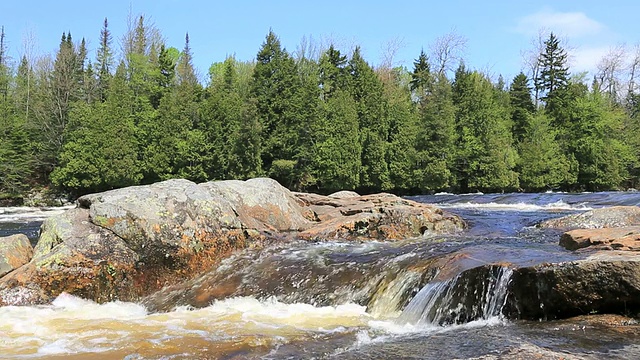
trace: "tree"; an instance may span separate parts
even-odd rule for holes
[[[551,32],[549,37],[544,43],[545,47],[543,52],[539,56],[538,61],[540,70],[538,77],[535,78],[535,86],[542,95],[541,99],[545,101],[547,111],[551,114],[555,116],[562,107],[569,81],[569,70],[567,64],[568,59],[566,51],[560,46],[559,39]],[[555,121],[561,121],[559,118]]]
[[[105,100],[108,87],[111,76],[111,69],[114,63],[113,52],[111,46],[112,39],[110,31],[108,27],[108,20],[105,18],[100,34],[99,42],[99,46],[96,52],[96,64],[98,83],[98,90],[100,98],[103,102]]]
[[[132,93],[126,86],[124,64],[120,64],[109,89],[106,102],[89,104],[82,102],[75,103],[72,109],[65,143],[60,154],[60,165],[51,174],[52,183],[77,195],[138,184],[142,177],[141,169],[138,160],[138,151],[133,114],[131,113]]]
[[[455,144],[457,138],[456,131],[456,108],[454,104],[451,84],[445,75],[436,75],[436,80],[431,86],[430,94],[424,98],[419,108],[419,127],[416,133],[417,137],[416,148],[417,153],[416,166],[414,176],[416,187],[424,191],[431,191],[450,188],[455,185],[455,175],[453,171],[456,151]]]
[[[572,114],[572,137],[569,143],[569,150],[575,157],[579,164],[578,183],[588,190],[593,191],[617,189],[627,180],[629,166],[634,160],[632,151],[624,140],[624,125],[625,114],[621,109],[612,105],[598,90],[577,98]]]
[[[428,94],[432,91],[433,81],[433,76],[431,73],[430,65],[427,56],[422,49],[419,57],[414,62],[414,68],[411,75],[410,88],[415,99],[419,102],[423,102]]]
[[[359,184],[361,161],[359,154],[361,153],[358,129],[358,116],[355,103],[352,97],[344,90],[336,90],[323,106],[322,113],[314,131],[316,135],[313,164],[316,174],[318,186],[325,191],[331,191],[357,188]]]
[[[440,75],[446,75],[446,72],[454,69],[456,60],[458,62],[462,61],[462,56],[467,44],[467,39],[453,31],[439,37],[430,45],[431,57],[434,61],[435,72]]]
[[[379,191],[391,188],[388,165],[386,161],[387,144],[389,133],[389,122],[385,114],[385,100],[382,83],[376,74],[366,61],[362,58],[359,47],[356,48],[348,65],[350,76],[350,89],[357,106],[360,133],[361,163],[360,185],[367,191]]]
[[[531,90],[527,76],[521,71],[512,81],[509,91],[509,96],[511,108],[511,118],[513,122],[513,134],[515,142],[520,142],[523,140],[527,130],[528,123],[535,110],[535,106],[531,97]]]
[[[255,99],[263,137],[262,163],[267,173],[271,172],[272,163],[277,160],[284,161],[294,161],[300,151],[299,146],[299,136],[303,120],[300,114],[302,102],[300,88],[301,84],[297,72],[295,63],[286,50],[281,47],[280,41],[274,33],[270,31],[256,57],[257,62],[254,70],[251,91],[251,96]],[[286,179],[286,183],[292,183],[295,179]]]
[[[570,172],[571,163],[562,152],[556,140],[556,132],[551,125],[550,119],[543,113],[526,114],[527,121],[523,130],[522,138],[518,145],[519,153],[518,169],[519,173],[520,185],[525,191],[542,191],[550,189],[556,189],[562,186],[566,187],[575,183],[576,179]]]
[[[453,89],[454,102],[457,107],[456,116],[456,126],[458,135],[457,148],[457,156],[455,170],[461,191],[466,192],[471,190],[492,191],[517,188],[518,184],[517,174],[514,170],[517,159],[517,152],[512,148],[511,125],[508,109],[503,106],[499,99],[495,88],[487,78],[476,71],[470,72],[462,64],[456,72],[456,76]]]

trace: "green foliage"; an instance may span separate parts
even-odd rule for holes
[[[523,137],[518,147],[520,156],[518,166],[520,177],[520,186],[527,191],[540,191],[559,188],[563,185],[565,186],[574,184],[576,180],[570,171],[571,163],[562,152],[556,140],[556,132],[551,125],[549,117],[542,113],[534,115],[527,115]]]
[[[199,181],[270,176],[292,189],[325,192],[347,189],[369,192],[392,190],[398,193],[448,191],[540,191],[548,189],[583,190],[606,190],[638,185],[640,174],[640,97],[631,86],[624,107],[601,93],[597,80],[589,89],[584,74],[569,76],[566,53],[553,33],[539,56],[539,73],[533,81],[544,102],[538,109],[533,104],[529,79],[522,73],[516,76],[508,88],[501,76],[494,84],[483,74],[460,65],[453,81],[444,74],[432,73],[427,55],[421,51],[412,69],[370,66],[356,46],[350,60],[333,44],[316,59],[304,55],[294,59],[270,30],[254,60],[243,62],[231,57],[210,67],[207,87],[200,85],[187,35],[181,51],[164,43],[161,33],[139,15],[122,39],[123,53],[117,68],[107,21],[103,23],[94,63],[88,59],[86,41],[73,42],[70,33],[64,33],[54,57],[35,60],[26,54],[11,68],[2,31],[0,35],[0,197],[19,197],[31,186],[52,186],[78,194],[178,177]]]
[[[528,121],[535,110],[535,108],[531,94],[531,89],[529,85],[529,80],[525,74],[521,72],[512,81],[509,91],[509,96],[511,108],[511,117],[513,124],[513,135],[515,142],[522,142],[527,130]]]
[[[389,133],[389,121],[385,114],[387,105],[385,100],[382,83],[376,74],[366,61],[362,58],[359,47],[356,47],[347,67],[350,75],[350,90],[357,107],[358,119],[360,133],[361,161],[360,186],[370,191],[388,190],[392,187],[389,177],[389,169],[386,161],[387,145]]]
[[[456,175],[460,182],[460,187],[463,192],[474,191],[493,191],[501,189],[513,189],[518,187],[518,177],[514,170],[518,155],[512,146],[511,125],[508,109],[499,101],[497,91],[487,78],[475,71],[471,72],[466,70],[463,65],[457,70],[454,86],[454,100],[457,106],[456,119],[456,125],[459,135],[457,147]]]

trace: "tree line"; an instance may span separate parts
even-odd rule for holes
[[[625,89],[613,74],[619,72],[620,64],[603,58],[601,70],[593,79],[570,72],[567,53],[553,32],[541,41],[529,74],[521,72],[508,83],[500,76],[496,82],[483,72],[466,67],[462,60],[453,65],[451,42],[441,42],[442,51],[430,57],[422,50],[411,68],[369,65],[358,46],[345,53],[332,44],[313,56],[302,51],[294,55],[285,50],[276,34],[270,30],[253,61],[240,61],[232,57],[211,66],[205,86],[195,72],[188,34],[181,50],[166,45],[159,30],[139,16],[122,39],[122,55],[117,57],[106,18],[102,27],[95,59],[88,59],[85,40],[73,41],[71,33],[63,33],[55,58],[30,59],[26,54],[13,67],[7,56],[4,27],[0,35],[0,199],[19,199],[32,188],[48,187],[76,195],[174,178],[185,178],[198,182],[216,179],[242,179],[268,175],[291,189],[320,192],[351,189],[363,192],[392,191],[400,193],[574,190],[598,191],[636,187],[640,173],[640,96],[634,82],[640,55],[629,69],[630,79]]]

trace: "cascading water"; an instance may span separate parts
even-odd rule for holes
[[[488,319],[492,317],[500,317],[507,298],[507,287],[513,273],[511,268],[499,266],[500,267],[489,267],[485,281],[476,281],[473,276],[469,277],[471,271],[464,272],[446,281],[433,282],[426,284],[407,306],[396,321],[401,324],[418,324],[423,325],[430,324],[435,325],[456,324],[478,319]]]
[[[530,226],[543,220],[603,206],[640,204],[640,193],[548,194],[441,195],[415,198],[420,201],[438,203],[465,218],[470,226],[465,233],[453,236],[412,239],[396,243],[385,242],[351,243],[332,241],[325,243],[296,242],[237,253],[202,277],[160,292],[138,304],[115,302],[100,305],[63,294],[52,305],[27,307],[0,307],[0,358],[5,359],[221,359],[301,359],[392,359],[405,358],[438,359],[497,358],[510,349],[540,349],[561,352],[562,357],[624,359],[640,358],[640,326],[636,333],[581,324],[576,320],[549,322],[508,321],[503,317],[513,299],[507,290],[518,282],[513,269],[544,263],[576,260],[578,256],[557,246],[558,235]],[[32,229],[35,237],[38,223],[32,222],[38,211],[19,213],[21,209],[0,209],[0,236]]]

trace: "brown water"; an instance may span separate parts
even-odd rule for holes
[[[526,347],[539,348],[588,359],[640,359],[640,330],[637,325],[618,327],[597,326],[577,320],[546,322],[507,321],[500,313],[510,275],[509,266],[492,268],[480,293],[476,295],[472,321],[455,316],[462,305],[453,294],[457,274],[466,269],[486,263],[504,262],[519,265],[530,265],[545,261],[572,259],[576,256],[557,247],[557,233],[537,230],[530,227],[534,222],[594,207],[618,204],[638,204],[640,196],[634,193],[573,194],[449,195],[417,198],[423,201],[439,203],[469,220],[472,228],[461,236],[412,239],[398,243],[297,243],[236,254],[202,277],[151,296],[139,304],[116,302],[99,305],[64,293],[50,306],[0,307],[0,359],[377,359],[465,359],[483,356],[496,356],[510,349]],[[10,220],[0,218],[4,234],[37,228],[37,222],[27,215],[21,220],[12,211]]]

